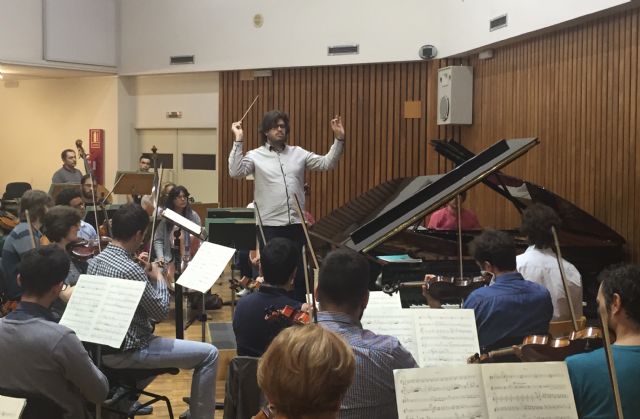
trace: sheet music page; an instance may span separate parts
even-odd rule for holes
[[[176,284],[193,289],[203,293],[207,292],[220,276],[235,253],[235,249],[208,242],[202,242],[198,251],[185,270],[180,276]]]
[[[0,395],[0,418],[9,419],[19,419],[26,404],[26,399],[16,398],[9,397]]]
[[[567,368],[565,362],[533,362],[529,363],[517,363],[487,364],[481,365],[487,404],[487,409],[491,418],[500,419],[578,419],[577,412]]]
[[[432,308],[431,310],[412,311],[415,323],[419,363],[420,367],[438,366],[452,364],[465,364],[468,357],[480,352],[474,313],[473,309],[441,310]]]
[[[83,274],[79,278],[60,323],[72,329],[81,341],[89,342],[119,348],[125,336],[138,305],[146,285],[145,282]]]
[[[388,335],[396,337],[407,350],[413,355],[414,359],[418,362],[418,354],[413,315],[416,311],[406,310],[402,309],[399,296],[396,292],[392,297],[382,292],[371,292],[368,305],[364,312],[361,322],[363,328],[370,330],[377,334]]]
[[[198,224],[169,209],[165,209],[162,213],[162,217],[166,218],[179,226],[185,229],[190,233],[196,236],[200,237],[202,231],[202,227]]]
[[[488,419],[480,365],[474,364],[457,366],[435,367],[394,370],[394,378],[399,419]]]

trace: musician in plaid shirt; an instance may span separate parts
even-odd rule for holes
[[[112,368],[163,368],[172,367],[184,369],[194,369],[191,389],[190,418],[214,418],[215,390],[218,355],[217,347],[207,343],[164,338],[153,335],[154,327],[167,316],[169,305],[169,296],[166,282],[155,264],[151,271],[147,271],[134,261],[133,254],[139,247],[150,219],[147,214],[138,204],[127,204],[118,209],[112,219],[113,242],[89,262],[88,274],[127,279],[145,282],[146,286],[120,351],[103,357],[104,364]],[[138,383],[142,388],[150,383]]]

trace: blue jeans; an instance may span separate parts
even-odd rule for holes
[[[192,378],[190,407],[191,419],[213,419],[215,409],[215,390],[218,361],[218,351],[216,347],[207,343],[157,337],[152,337],[148,347],[140,350],[107,355],[103,356],[103,363],[110,368],[117,369],[171,368],[190,369],[194,370]],[[140,383],[142,389],[151,382]]]

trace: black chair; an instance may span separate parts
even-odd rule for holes
[[[15,199],[21,198],[25,191],[33,189],[29,183],[25,182],[13,182],[7,184],[5,191],[3,195],[2,200],[6,200]]]
[[[223,419],[242,419],[251,417],[259,412],[262,406],[266,405],[266,399],[257,383],[257,369],[259,358],[244,356],[236,356],[231,361],[228,368],[228,373],[225,388],[224,415]]]
[[[64,411],[60,406],[46,397],[40,394],[18,390],[0,388],[0,395],[10,397],[26,399],[26,405],[20,417],[22,419],[40,419],[44,418],[51,419],[64,419]]]
[[[153,377],[165,374],[177,375],[180,372],[178,368],[137,369],[136,369],[113,369],[103,366],[100,368],[109,381],[111,388],[122,388],[126,390],[116,398],[111,400],[112,406],[121,400],[130,400],[135,401],[141,395],[145,395],[152,399],[140,405],[138,409],[151,405],[159,401],[164,401],[167,407],[169,417],[173,419],[174,417],[170,401],[166,396],[153,393],[137,388],[137,382],[146,380]],[[129,418],[135,418],[135,412],[131,412],[131,414],[127,414]],[[118,411],[116,410],[104,405],[105,410]]]

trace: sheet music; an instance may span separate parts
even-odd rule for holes
[[[198,224],[169,209],[165,209],[162,213],[162,216],[175,224],[186,230],[190,233],[198,237],[202,238],[202,227]]]
[[[394,293],[391,295],[385,293],[381,291],[371,291],[369,297],[369,302],[367,307],[367,311],[370,308],[388,308],[392,309],[401,310],[402,308],[400,297],[399,293]],[[365,317],[366,315],[366,309],[365,311]]]
[[[480,352],[474,313],[473,309],[444,310],[432,309],[431,310],[413,311],[416,333],[419,363],[420,367],[437,366],[448,364],[465,364],[468,357]]]
[[[399,419],[488,419],[480,365],[462,365],[454,367],[437,367],[394,370],[394,378]]]
[[[9,397],[0,395],[0,418],[7,419],[19,419],[26,404],[26,399]]]
[[[565,362],[534,362],[515,364],[488,364],[482,365],[483,378],[487,401],[487,409],[491,418],[502,419],[516,418],[521,419],[578,419],[576,408],[567,368]]]
[[[235,253],[235,249],[208,242],[202,242],[201,246],[193,259],[179,278],[177,284],[186,287],[191,288],[203,293],[207,292],[220,276]]]
[[[83,274],[79,278],[60,323],[74,330],[80,340],[88,342],[106,345],[116,348],[120,348],[146,285],[145,282]]]
[[[378,308],[370,309],[368,306],[361,321],[363,328],[368,329],[377,334],[395,336],[400,342],[413,356],[418,364],[418,348],[415,333],[415,326],[411,316],[401,310],[395,311],[383,308]]]

